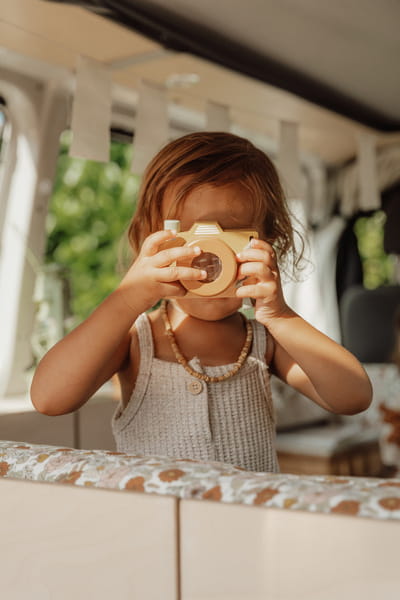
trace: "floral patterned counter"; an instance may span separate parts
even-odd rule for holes
[[[192,460],[136,456],[100,450],[78,450],[45,445],[37,445],[8,441],[0,441],[0,476],[4,477],[81,486],[170,495],[183,499],[199,499],[302,511],[343,514],[378,519],[400,520],[400,479],[389,479],[324,476],[312,476],[245,472],[239,468],[224,464],[212,462],[204,463]]]

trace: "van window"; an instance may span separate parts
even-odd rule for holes
[[[124,251],[121,247],[122,239],[135,209],[139,180],[130,170],[132,155],[132,144],[113,139],[111,146],[110,162],[105,164],[69,157],[68,151],[72,134],[66,130],[61,137],[60,150],[53,192],[51,197],[47,221],[47,230],[46,263],[55,263],[64,268],[70,285],[71,311],[75,318],[73,325],[87,317],[92,310],[114,289],[121,277],[118,267],[124,257]]]

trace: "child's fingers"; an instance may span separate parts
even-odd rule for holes
[[[250,242],[250,248],[253,248],[262,249],[274,254],[274,250],[271,244],[268,242],[259,238],[252,238]]]
[[[240,265],[238,272],[237,278],[240,280],[244,278],[251,277],[255,277],[258,281],[273,280],[277,278],[277,273],[274,269],[263,262],[247,262]]]
[[[201,250],[199,247],[187,246],[180,246],[178,247],[174,247],[163,250],[157,253],[152,262],[153,265],[158,268],[167,266],[176,261],[188,258],[193,258],[201,254]]]
[[[167,230],[162,230],[149,235],[144,241],[142,245],[141,251],[141,255],[149,257],[155,255],[159,251],[159,247],[162,243],[174,238],[175,236],[174,232]]]
[[[242,263],[249,261],[258,261],[263,262],[274,268],[277,266],[276,257],[274,251],[270,246],[270,249],[264,248],[249,248],[242,251],[236,255],[238,261]]]
[[[160,268],[158,271],[158,275],[157,277],[160,282],[186,281],[201,280],[207,278],[207,272],[199,269],[187,267],[170,266],[168,267]]]
[[[274,294],[276,290],[276,285],[272,282],[265,282],[261,283],[251,284],[240,286],[236,291],[236,296],[239,298],[243,298],[264,299]]]

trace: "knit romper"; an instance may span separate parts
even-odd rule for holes
[[[119,405],[112,419],[112,428],[118,451],[149,456],[166,456],[228,463],[251,471],[275,472],[279,470],[275,447],[275,426],[271,396],[269,374],[265,359],[267,337],[265,328],[255,320],[251,321],[253,332],[252,348],[244,364],[237,374],[222,382],[206,383],[188,374],[180,364],[155,358],[151,326],[146,314],[141,314],[135,322],[140,348],[140,366],[134,390],[126,407]],[[232,369],[233,364],[218,366],[202,366],[198,358],[194,357],[188,364],[195,370],[211,376],[219,376]]]

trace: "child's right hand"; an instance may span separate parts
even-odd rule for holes
[[[186,289],[181,285],[180,280],[200,280],[207,277],[207,273],[197,268],[172,265],[176,260],[198,256],[202,252],[199,247],[179,246],[159,250],[162,244],[174,239],[175,235],[172,231],[159,231],[150,235],[145,239],[138,257],[131,266],[118,287],[128,305],[133,308],[143,311],[153,306],[161,299],[166,297],[181,296],[186,295]]]

